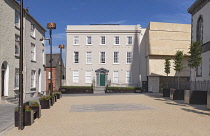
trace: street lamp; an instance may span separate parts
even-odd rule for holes
[[[24,110],[23,103],[23,14],[24,10],[23,9],[23,0],[20,0],[20,52],[19,67],[19,119],[18,128],[19,130],[23,130],[24,129],[23,124],[23,108]]]
[[[61,92],[62,80],[63,75],[62,72],[62,49],[64,49],[64,45],[61,44],[57,47],[60,48],[60,90]]]
[[[48,23],[47,25],[47,29],[51,30],[50,31],[50,38],[49,42],[50,46],[50,96],[52,96],[53,87],[52,82],[52,29],[56,29],[56,24],[54,23]]]

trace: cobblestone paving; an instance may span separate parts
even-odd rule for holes
[[[73,105],[71,108],[71,112],[88,112],[103,111],[125,111],[140,110],[150,110],[154,108],[151,108],[145,105],[139,104],[129,103],[131,104],[104,104],[88,105]]]

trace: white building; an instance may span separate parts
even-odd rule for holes
[[[202,41],[202,63],[197,69],[196,80],[204,81],[205,80],[210,80],[210,24],[210,1],[208,0],[196,0],[191,6],[188,10],[189,13],[192,14],[192,42],[198,41]],[[193,81],[195,80],[194,75],[194,70],[191,70],[191,80]]]
[[[1,70],[0,77],[0,85],[1,83],[0,91],[1,97],[13,97],[18,94],[19,88],[19,51],[20,41],[19,43],[20,37],[20,5],[14,0],[1,0],[0,3],[0,13],[1,11],[0,18],[0,52],[1,50],[0,57]],[[24,55],[23,78],[24,98],[27,98],[35,96],[40,92],[45,90],[46,84],[45,78],[46,74],[44,67],[45,63],[45,46],[43,41],[39,40],[45,36],[45,30],[25,9],[24,12],[24,50],[23,48]]]
[[[145,29],[143,29],[138,25],[68,25],[66,31],[67,38],[66,57],[66,86],[89,86],[92,84],[92,80],[95,80],[97,86],[105,86],[110,79],[113,86],[141,86],[142,81],[146,81],[146,70],[145,48],[140,44],[145,31]]]

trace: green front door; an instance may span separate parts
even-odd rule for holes
[[[104,74],[100,74],[100,86],[105,86],[105,75]]]

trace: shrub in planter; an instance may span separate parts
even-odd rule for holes
[[[206,105],[207,103],[207,91],[195,90],[185,90],[184,101],[185,103],[189,104],[193,104]]]
[[[41,109],[50,109],[50,104],[51,106],[50,101],[50,96],[49,95],[45,95],[43,96],[39,99],[40,101]]]
[[[59,91],[56,92],[57,99],[60,99],[62,97],[62,93]]]
[[[34,122],[34,116],[33,111],[27,104],[25,107],[25,116],[24,120],[25,118],[24,123],[25,126],[29,126],[33,124]]]
[[[40,118],[41,116],[41,107],[37,101],[35,100],[33,101],[29,101],[29,105],[31,109],[35,112],[34,117],[35,118]]]

